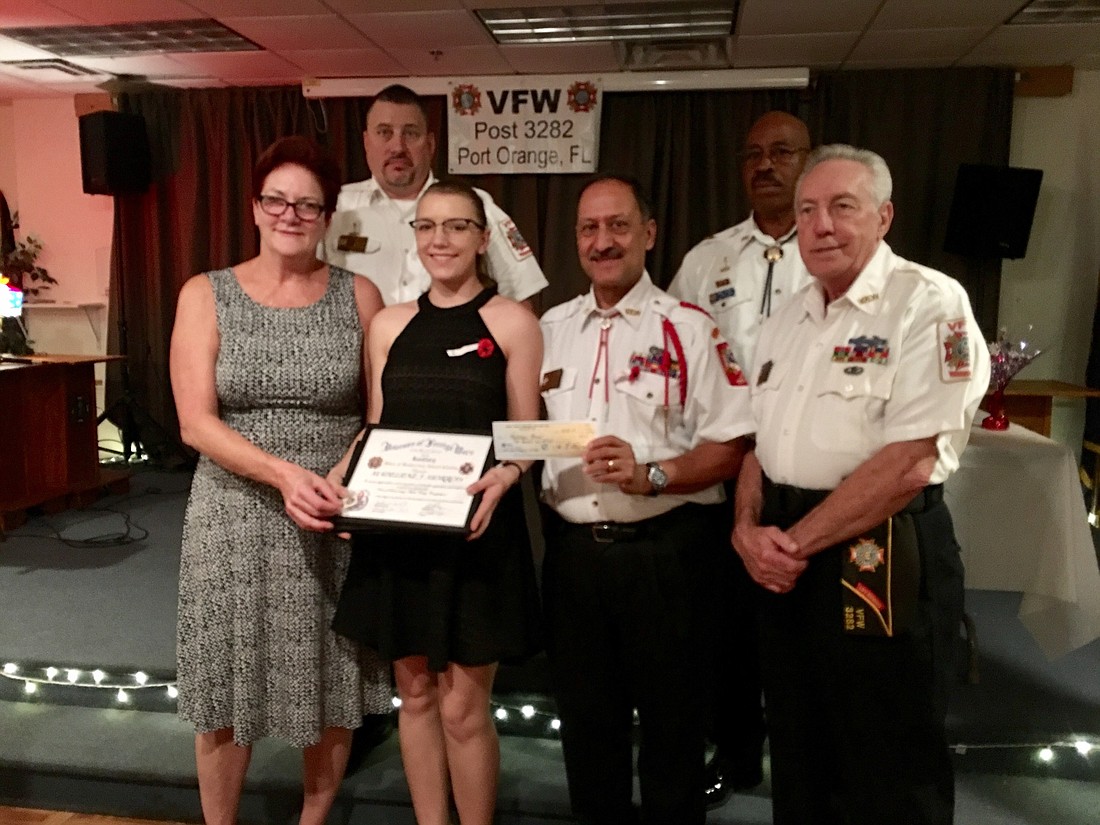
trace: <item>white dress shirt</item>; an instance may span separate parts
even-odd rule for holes
[[[343,186],[320,255],[326,261],[367,277],[378,287],[385,305],[413,301],[430,287],[430,278],[417,253],[414,233],[409,223],[414,219],[419,198],[436,179],[431,174],[417,198],[408,200],[393,199],[386,194],[373,178]],[[516,300],[523,300],[537,294],[548,284],[533,253],[511,219],[484,190],[475,189],[485,206],[490,232],[487,260],[489,273],[497,283],[501,294]]]
[[[674,296],[696,304],[711,313],[723,335],[731,344],[738,364],[749,374],[752,370],[754,352],[761,324],[769,314],[773,314],[811,279],[800,257],[794,229],[778,241],[760,230],[751,214],[748,219],[707,238],[688,251],[668,291]],[[769,265],[764,252],[777,246],[783,255],[772,267],[770,306],[763,300]]]
[[[766,475],[775,482],[813,489],[835,489],[844,478],[888,443],[937,437],[938,458],[929,483],[943,482],[956,468],[978,405],[988,388],[990,367],[988,351],[963,287],[948,276],[896,256],[885,242],[881,242],[874,255],[845,294],[826,307],[822,285],[814,280],[763,325],[751,380],[752,406],[757,425],[756,454]]]
[[[541,392],[551,420],[594,420],[599,435],[614,435],[631,444],[638,464],[674,458],[705,442],[724,443],[753,431],[748,389],[724,339],[711,319],[697,309],[687,307],[653,285],[646,273],[612,310],[600,310],[591,291],[548,311],[540,320],[545,342]],[[659,515],[687,502],[714,503],[724,500],[721,484],[690,494],[664,494],[652,497],[622,493],[615,484],[596,483],[583,473],[579,457],[546,460],[543,479],[544,498],[567,522],[582,523],[606,520],[632,522]],[[671,321],[679,347],[664,322]]]

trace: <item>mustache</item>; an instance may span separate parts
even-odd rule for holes
[[[397,160],[403,160],[411,164],[411,157],[405,152],[399,152],[389,155],[386,159],[387,162]]]
[[[769,170],[764,170],[753,175],[752,182],[754,185],[760,183],[769,183],[777,185],[781,185],[781,183],[777,177]]]
[[[598,262],[609,260],[614,260],[621,259],[624,254],[623,250],[617,247],[612,247],[606,250],[594,250],[588,257],[589,261]]]

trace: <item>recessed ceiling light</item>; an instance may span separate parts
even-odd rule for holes
[[[260,47],[214,20],[206,19],[140,22],[119,25],[27,27],[0,29],[1,35],[61,57],[119,57],[153,53],[252,51]]]
[[[1019,11],[1007,22],[1011,24],[1075,24],[1100,22],[1100,0],[1033,0]]]
[[[738,3],[728,2],[649,2],[625,4],[605,4],[528,8],[501,8],[476,10],[477,14],[499,44],[544,44],[607,41],[640,40],[650,41],[726,37],[731,36]]]

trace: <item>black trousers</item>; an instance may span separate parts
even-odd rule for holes
[[[893,637],[854,636],[843,633],[840,560],[851,541],[814,555],[791,593],[779,595],[761,591],[761,649],[771,757],[774,824],[783,825],[948,825],[953,822],[954,780],[944,729],[949,691],[955,677],[954,655],[963,608],[963,571],[949,513],[942,501],[942,487],[929,487],[895,518],[912,518],[916,529],[921,568],[917,610],[909,628]],[[766,484],[762,523],[788,528],[828,493]]]
[[[762,699],[762,688],[758,652],[759,646],[756,598],[760,589],[749,575],[739,555],[733,550],[730,540],[733,524],[734,481],[727,483],[727,502],[716,506],[721,517],[721,540],[715,545],[712,572],[716,579],[712,618],[706,644],[714,682],[712,706],[706,732],[708,738],[734,770],[748,772],[760,769],[766,729]]]
[[[700,651],[708,582],[705,548],[717,539],[719,528],[713,507],[683,505],[664,516],[594,534],[593,526],[566,523],[550,511],[545,512],[546,546],[543,583],[551,673],[560,716],[563,751],[574,815],[585,825],[625,825],[639,821],[632,805],[633,772],[632,759],[633,710],[637,708],[639,736],[638,772],[641,796],[641,822],[650,825],[701,825],[706,820],[703,797],[705,701],[699,701],[707,685]]]

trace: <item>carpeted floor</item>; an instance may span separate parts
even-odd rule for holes
[[[88,509],[35,518],[0,542],[0,661],[64,667],[173,674],[178,547],[189,476],[186,472],[136,472],[128,496],[103,499]],[[1052,662],[1047,661],[1016,617],[1018,594],[970,591],[967,608],[978,628],[980,683],[960,683],[952,705],[950,726],[959,778],[958,822],[984,824],[1058,823],[1073,825],[1100,822],[1100,640]],[[5,771],[38,767],[44,776],[111,773],[132,778],[143,772],[172,787],[194,783],[189,730],[170,714],[118,709],[112,693],[105,696],[100,708],[57,707],[9,691],[0,695],[0,800],[10,801],[23,791],[6,783]],[[501,810],[553,818],[565,816],[567,802],[558,746],[554,739],[505,736]],[[405,822],[407,797],[393,740],[372,755],[372,763],[344,784],[349,799],[371,799],[391,814],[374,821]],[[260,787],[293,785],[297,775],[296,754],[277,743],[264,743],[250,780]],[[771,815],[766,785],[711,814],[712,823],[767,823]],[[539,661],[529,667],[500,674],[502,690],[538,691],[545,682]],[[1071,744],[1083,736],[1097,746],[1091,754],[1081,755]],[[140,707],[171,711],[171,702],[158,692],[156,701]],[[1051,762],[1039,760],[1039,748],[1055,744]],[[56,747],[63,740],[90,742],[87,747]],[[131,811],[135,815],[161,810],[154,806]],[[55,787],[43,779],[37,787]]]

